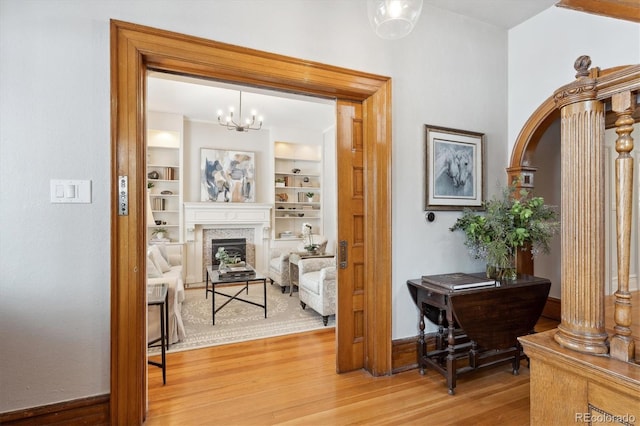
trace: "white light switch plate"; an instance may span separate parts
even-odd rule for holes
[[[91,180],[64,180],[50,179],[50,195],[51,203],[91,203]]]

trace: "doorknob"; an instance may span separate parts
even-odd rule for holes
[[[346,240],[340,240],[339,245],[339,261],[340,259],[339,265],[340,269],[346,269],[347,267],[347,252],[348,248]]]

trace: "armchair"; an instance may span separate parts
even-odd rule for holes
[[[291,250],[290,248],[273,248],[270,252],[268,275],[272,282],[281,286],[282,294],[290,286],[289,263],[289,257]]]
[[[298,264],[299,272],[299,297],[302,308],[310,307],[321,315],[325,326],[328,324],[328,316],[336,314],[336,264],[335,258],[310,258],[306,259],[301,259]]]
[[[268,273],[269,278],[275,283],[281,286],[283,294],[291,285],[289,262],[289,257],[290,253],[295,251],[304,252],[304,243],[301,243],[297,248],[293,249],[291,247],[279,248],[275,248],[271,249],[270,254]],[[314,243],[319,245],[319,252],[323,254],[328,247],[326,237],[314,233],[313,238]]]

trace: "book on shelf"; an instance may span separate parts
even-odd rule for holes
[[[422,281],[425,283],[436,285],[453,290],[458,290],[482,287],[495,286],[495,280],[484,277],[461,273],[450,273],[448,274],[434,275],[422,277]]]

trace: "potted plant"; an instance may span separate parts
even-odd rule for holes
[[[451,231],[462,230],[466,236],[465,244],[475,259],[485,259],[487,263],[487,277],[497,279],[515,279],[517,275],[515,264],[516,250],[530,250],[534,256],[540,253],[549,253],[549,245],[552,238],[559,228],[556,212],[553,207],[546,205],[542,197],[533,197],[529,190],[523,189],[517,191],[516,182],[504,189],[501,194],[483,203],[484,214],[465,209],[462,215],[450,229]]]
[[[307,198],[308,202],[313,202],[314,193],[312,192],[306,192],[305,194]]]
[[[312,230],[312,226],[308,223],[303,223],[302,228],[303,239],[306,237],[306,241],[304,241],[304,249],[312,254],[317,254],[318,249],[320,245],[313,243]]]
[[[160,227],[159,228],[155,228],[152,232],[152,236],[159,240],[164,239],[166,234],[168,232],[166,228]]]
[[[284,178],[276,178],[275,181],[275,186],[278,187],[285,187],[285,182]]]
[[[219,270],[224,271],[228,270],[231,265],[234,265],[240,262],[240,258],[236,256],[232,256],[226,251],[224,247],[219,247],[214,257],[219,261]]]

